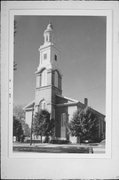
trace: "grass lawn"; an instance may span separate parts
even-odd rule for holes
[[[39,144],[34,144],[30,146],[29,144],[21,143],[14,143],[13,146],[13,151],[16,152],[29,152],[44,153],[92,153],[91,151],[91,147],[85,147],[81,145],[74,145],[68,144],[64,145],[63,143],[63,145],[59,144],[61,145],[57,144],[45,144],[47,143]]]

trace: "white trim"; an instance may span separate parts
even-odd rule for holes
[[[78,102],[80,101],[67,97],[65,96],[63,97],[71,101]]]
[[[26,105],[23,109],[24,110],[29,106],[33,104],[34,102],[35,104],[35,100],[33,100],[33,101]]]
[[[77,106],[79,104],[74,102],[72,103],[66,103],[60,104],[56,104],[57,107],[68,106]]]
[[[71,101],[78,103],[80,101],[74,100],[76,99],[69,98],[65,96],[56,95],[59,97],[64,98]]]

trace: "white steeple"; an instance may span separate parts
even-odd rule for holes
[[[54,42],[53,41],[53,27],[51,23],[49,23],[44,31],[43,37],[44,35],[44,40],[43,45],[40,46],[39,50],[40,54],[39,59],[39,65],[37,69],[36,73],[38,73],[44,69],[44,68],[48,70],[48,69],[52,69],[53,70],[57,69],[60,73],[61,75],[61,69],[60,71],[58,62],[60,61],[60,52],[56,47]]]
[[[39,64],[37,68],[36,75],[36,87],[35,102],[35,106],[39,106],[39,104],[43,104],[41,102],[45,103],[46,105],[45,107],[47,108],[49,112],[53,112],[54,108],[53,104],[55,101],[55,94],[57,94],[61,95],[62,91],[62,77],[60,69],[59,71],[59,67],[58,63],[60,60],[60,51],[58,50],[53,42],[53,27],[51,23],[49,23],[44,31],[43,35],[44,37],[44,41],[42,45],[40,46],[39,51]]]
[[[44,45],[50,43],[54,42],[53,41],[53,27],[51,23],[50,22],[47,26],[46,30],[44,32]]]

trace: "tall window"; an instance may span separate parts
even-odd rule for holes
[[[41,104],[41,108],[44,109],[46,109],[46,102],[44,100]]]
[[[37,89],[40,85],[40,76],[37,76],[36,79],[36,87]]]
[[[58,82],[58,86],[60,90],[61,88],[61,77],[59,75]]]
[[[48,59],[47,58],[47,54],[45,52],[44,56],[44,60]]]
[[[44,37],[45,42],[48,42],[49,40],[49,35],[47,34],[45,34]]]
[[[64,127],[66,123],[66,113],[62,113],[61,116],[61,127]]]
[[[54,82],[55,87],[58,87],[58,73],[59,72],[55,71],[55,75]]]
[[[47,84],[47,70],[46,69],[42,71],[41,76],[41,86],[46,86]]]
[[[57,55],[54,56],[55,61],[57,61]]]
[[[46,37],[46,41],[48,41],[48,34]]]

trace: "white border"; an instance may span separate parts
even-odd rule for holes
[[[33,2],[2,2],[2,26],[3,24],[2,33],[3,37],[2,38],[2,54],[2,71],[2,93],[3,97],[1,102],[5,101],[4,106],[5,108],[2,107],[2,117],[4,121],[2,121],[2,136],[1,141],[2,145],[2,157],[3,167],[2,175],[5,177],[12,178],[16,177],[13,172],[13,170],[5,172],[5,165],[11,169],[10,162],[12,163],[12,167],[17,167],[19,161],[20,163],[27,162],[22,166],[25,167],[29,161],[34,163],[29,165],[31,170],[37,159],[37,165],[41,166],[40,163],[46,160],[51,170],[49,162],[53,161],[57,162],[59,159],[63,161],[64,165],[67,161],[71,162],[75,161],[79,161],[87,168],[88,168],[95,174],[91,169],[91,168],[87,166],[87,162],[91,162],[92,167],[96,168],[92,162],[96,162],[96,167],[99,167],[97,163],[102,161],[106,163],[105,160],[107,159],[108,163],[113,157],[114,155],[113,153],[111,157],[111,149],[114,154],[114,148],[112,149],[112,140],[114,136],[116,138],[114,128],[116,127],[114,122],[115,120],[117,125],[117,116],[115,109],[117,110],[117,104],[115,105],[115,101],[117,103],[116,98],[114,93],[118,92],[113,88],[117,85],[114,80],[114,77],[117,77],[117,70],[118,64],[116,60],[117,52],[116,46],[113,48],[112,44],[115,45],[115,41],[114,32],[116,28],[116,25],[111,23],[116,21],[115,16],[117,16],[117,3],[104,3],[103,5],[99,2],[83,2]],[[13,71],[9,71],[8,75],[8,69],[12,69],[13,65],[13,23],[14,15],[31,15],[31,11],[33,15],[73,15],[89,15],[96,16],[94,15],[103,16],[107,16],[107,45],[106,74],[107,78],[106,89],[106,117],[107,121],[106,132],[107,139],[106,146],[106,154],[49,154],[20,153],[12,153],[12,123],[13,85]],[[81,175],[76,177],[81,178],[89,177],[90,171],[85,175],[81,173],[83,168],[79,167]],[[50,172],[44,174],[45,170],[40,174],[40,178],[49,178],[47,176]],[[9,98],[9,109],[8,106],[8,88],[12,88],[11,89],[11,98]],[[23,173],[19,174],[18,169],[17,170],[19,177],[32,177],[27,174],[27,176]],[[28,171],[30,175],[34,175],[33,178],[38,178],[37,173],[32,172]],[[52,178],[61,177],[65,178],[59,173],[59,177],[52,173]],[[62,171],[66,177],[72,178],[71,173],[66,174]],[[11,80],[8,87],[8,83],[3,83],[8,81],[10,78]],[[97,173],[99,177],[105,177],[105,172],[102,176]],[[18,165],[23,171],[21,164]],[[115,148],[119,148],[118,144]],[[3,20],[6,19],[7,23]],[[43,170],[44,164],[41,169]],[[53,167],[57,169],[55,165]],[[113,31],[111,30],[113,26]],[[9,118],[7,117],[9,113]],[[57,164],[58,168],[60,166]],[[109,177],[107,173],[108,178]]]

